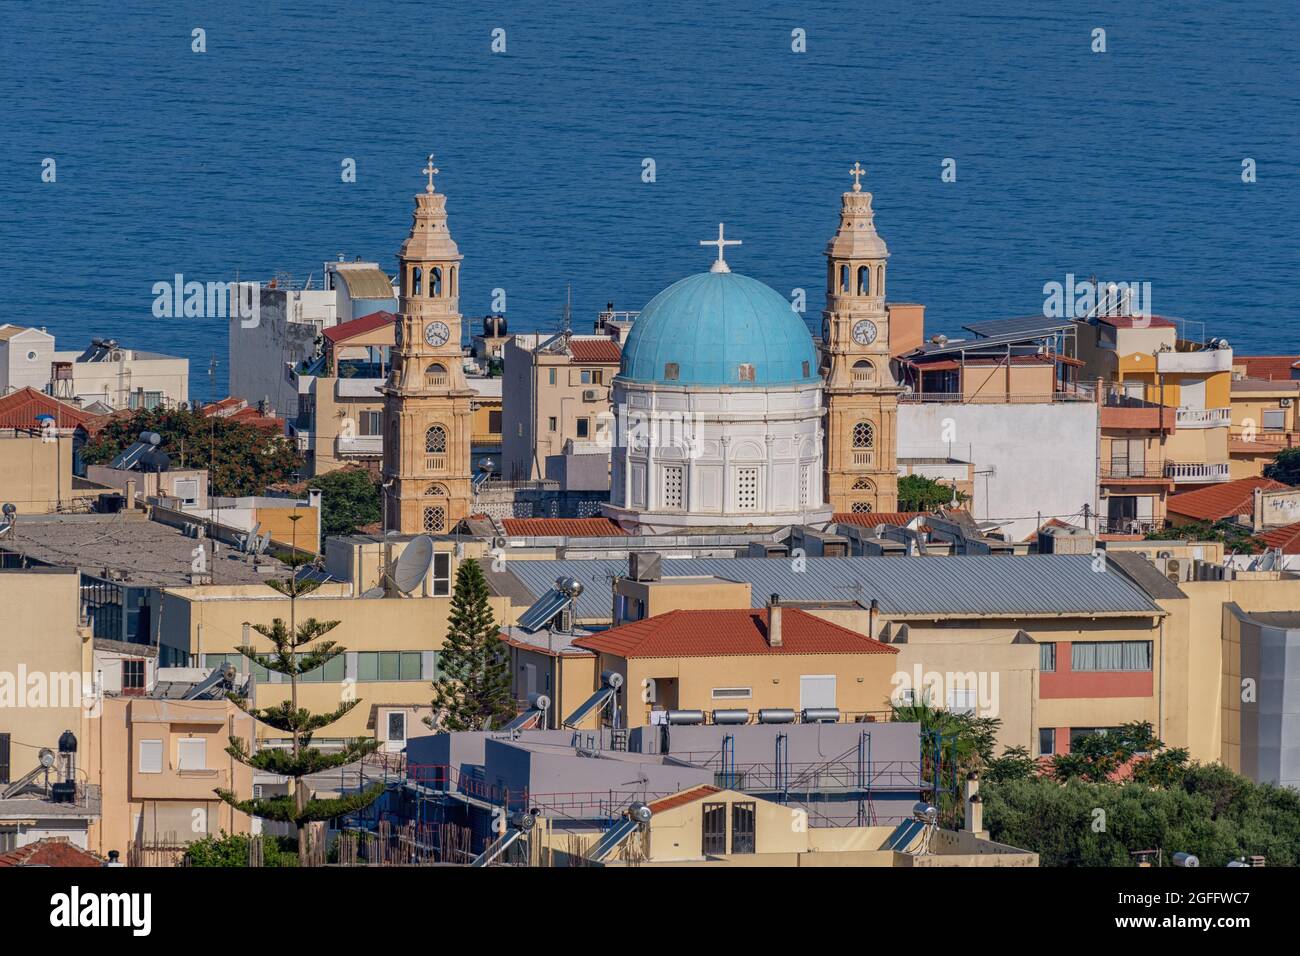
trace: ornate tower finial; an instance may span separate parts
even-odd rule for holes
[[[441,171],[433,165],[434,154],[431,152],[428,156],[428,161],[427,165],[422,171],[426,173],[428,177],[428,182],[426,186],[426,192],[431,194],[435,192],[433,177]]]
[[[848,171],[854,178],[853,192],[861,192],[860,177],[866,174],[867,171],[861,167],[859,162],[856,160],[854,166]]]
[[[709,240],[699,241],[701,246],[715,245],[718,249],[718,257],[709,270],[716,273],[729,273],[730,269],[724,258],[724,247],[730,245],[742,245],[742,240],[725,240],[724,235],[724,223],[719,223],[718,240]]]

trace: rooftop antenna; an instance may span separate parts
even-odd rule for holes
[[[566,302],[563,314],[563,333],[566,339],[572,335],[571,320],[571,283],[566,283]]]

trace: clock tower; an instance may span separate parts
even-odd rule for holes
[[[383,529],[407,534],[448,532],[471,511],[471,401],[474,394],[465,381],[458,300],[461,255],[447,228],[446,197],[435,191],[433,177],[437,172],[430,154],[425,191],[417,195],[411,231],[399,251],[399,313],[395,324],[396,350],[389,379],[381,390],[384,396]]]
[[[897,478],[896,451],[898,387],[891,372],[888,315],[885,304],[887,247],[874,228],[871,193],[861,191],[860,178],[865,172],[857,162],[850,172],[854,179],[852,191],[843,193],[839,229],[824,250],[827,261],[827,304],[823,314],[822,373],[824,377],[827,414],[825,461],[827,498],[836,514],[897,511]]]

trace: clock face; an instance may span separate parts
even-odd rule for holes
[[[445,345],[449,338],[449,328],[444,322],[433,322],[426,327],[425,332],[425,339],[428,344],[435,347]]]
[[[860,345],[869,345],[874,342],[877,336],[877,328],[875,324],[869,320],[863,320],[858,322],[854,325],[852,334],[855,342]]]

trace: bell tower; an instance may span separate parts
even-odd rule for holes
[[[471,511],[471,401],[474,394],[465,381],[461,341],[462,319],[458,308],[459,276],[462,257],[448,230],[445,196],[434,191],[434,175],[438,173],[431,154],[424,171],[429,179],[423,193],[417,195],[411,230],[399,251],[399,312],[395,326],[396,352],[389,379],[384,387],[383,437],[384,529],[408,534],[448,532]]]
[[[891,372],[888,315],[885,304],[887,247],[874,228],[871,193],[862,191],[859,178],[866,173],[856,161],[850,172],[854,179],[852,191],[843,193],[839,228],[824,250],[827,261],[827,304],[823,314],[822,373],[825,379],[826,429],[826,496],[835,513],[897,511],[897,477],[896,454],[898,387]]]

